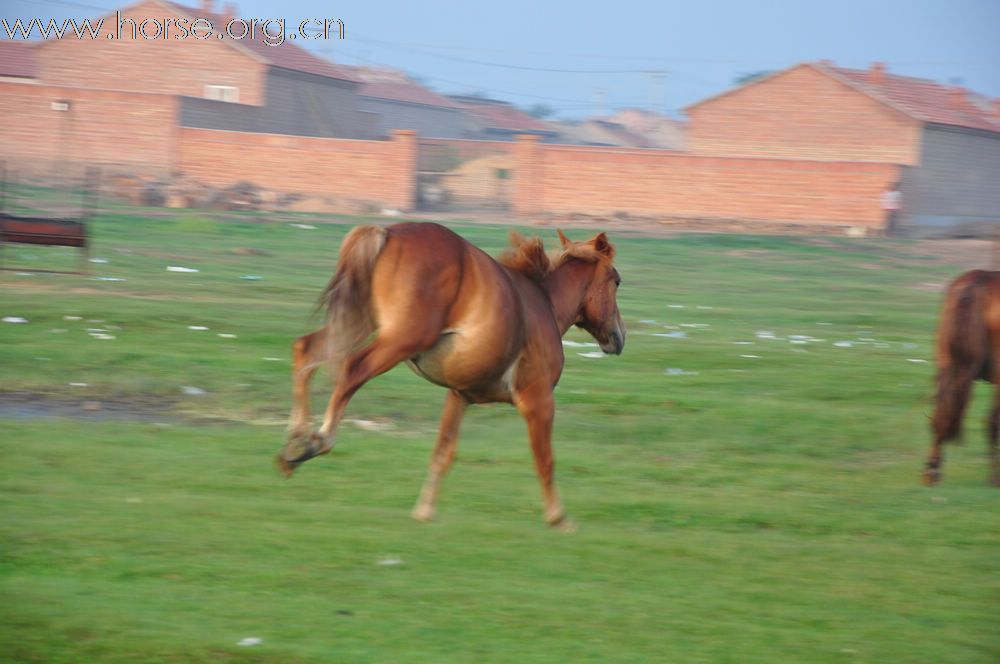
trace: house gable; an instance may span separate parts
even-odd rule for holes
[[[691,119],[688,137],[688,149],[696,154],[814,159],[828,161],[861,161],[915,164],[919,161],[922,123],[899,109],[873,97],[809,64],[802,64],[763,78],[689,107],[687,111]]]

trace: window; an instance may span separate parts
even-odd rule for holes
[[[239,99],[239,90],[236,86],[216,85],[204,85],[204,98],[226,102],[238,103]]]

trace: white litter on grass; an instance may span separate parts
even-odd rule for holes
[[[568,347],[597,347],[598,344],[590,342],[577,342],[569,340],[563,340],[561,345]]]
[[[658,322],[657,321],[650,319],[641,319],[639,322],[642,324],[655,324]]]
[[[166,270],[170,272],[185,273],[197,273],[201,270],[198,269],[179,266],[167,266]]]
[[[588,352],[586,353],[578,353],[576,354],[582,357],[592,359],[597,359],[605,357],[605,354],[601,352]]]
[[[872,343],[876,342],[876,339],[868,337],[859,337],[858,340],[859,342]]]
[[[189,325],[188,328],[189,330],[198,331],[205,331],[209,329],[209,328],[205,326]]]
[[[710,326],[709,324],[697,323],[681,323],[679,327],[683,327],[695,329],[700,329],[709,328]]]
[[[376,564],[382,566],[392,566],[401,565],[403,561],[399,558],[393,557],[383,557],[378,560]]]
[[[89,262],[97,264],[108,264],[110,260],[103,258],[91,258],[90,257]]]
[[[28,272],[16,272],[15,274],[18,276],[35,276],[34,273]]]
[[[182,392],[186,395],[193,396],[201,396],[206,394],[207,392],[201,388],[190,386],[182,386],[181,388]]]
[[[686,375],[698,375],[699,372],[693,371],[687,371],[680,368],[669,367],[663,372],[667,375],[675,376]]]
[[[102,323],[106,322],[102,319],[90,319],[86,321],[89,323]]]
[[[756,331],[756,337],[762,339],[770,339],[774,340],[778,338],[773,331]]]
[[[292,223],[291,226],[296,228],[303,229],[312,230],[316,228],[316,226],[308,224],[294,223]]]
[[[699,305],[699,306],[695,307],[700,310],[711,310],[715,308],[711,306],[709,306]]]
[[[235,645],[244,647],[260,645],[263,641],[263,639],[256,637],[246,637],[237,642]]]
[[[69,321],[77,321],[82,320],[82,317],[78,316],[65,315],[62,319]]]
[[[808,335],[789,335],[788,339],[792,341],[809,341],[814,338]]]
[[[273,361],[277,362],[278,361],[282,361],[282,358],[272,357],[263,357],[262,360],[267,361]]]
[[[233,339],[237,338],[237,335],[229,333],[218,333],[218,337],[228,339]]]
[[[682,331],[672,331],[674,332],[658,333],[651,333],[651,336],[669,338],[687,338],[687,333]]]
[[[240,276],[240,280],[254,281],[258,281],[263,279],[263,277],[259,275],[253,275],[247,274],[249,275],[244,275]]]
[[[853,347],[853,343],[849,341],[838,341],[833,344],[836,347],[846,348]]]
[[[376,432],[389,430],[394,427],[391,423],[360,419],[351,419],[346,421],[363,430]]]
[[[924,364],[928,363],[928,361],[924,359],[920,359],[908,358],[907,361],[913,363]]]
[[[89,383],[81,382],[70,382],[69,385],[73,387],[87,387]]]
[[[113,335],[101,333],[94,333],[90,335],[95,339],[102,340],[114,340],[117,338]]]
[[[796,344],[800,345],[809,343],[806,341],[808,340],[796,339],[791,339],[788,341],[792,344]]]
[[[91,279],[96,281],[113,282],[121,282],[128,281],[124,278],[118,277],[104,276],[98,276]]]
[[[98,333],[103,333],[107,332],[107,330],[102,328],[89,328],[88,327],[87,332],[91,334]]]
[[[815,324],[822,326],[831,326],[834,324],[830,322],[818,322]]]
[[[28,320],[22,317],[14,316],[6,316],[1,320],[6,323],[17,324],[24,324],[28,323]]]
[[[740,357],[743,358],[754,359],[758,359],[762,356],[751,354],[741,354]]]
[[[749,341],[738,341],[734,342],[731,342],[735,345],[755,345],[755,342]]]
[[[685,308],[685,305],[675,304],[666,305],[670,308],[677,309],[681,309]]]

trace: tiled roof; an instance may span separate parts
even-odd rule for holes
[[[1000,131],[1000,120],[991,116],[990,101],[967,90],[925,79],[906,77],[885,72],[874,78],[871,70],[857,70],[823,64],[817,66],[845,80],[858,89],[897,108],[915,118],[926,122],[994,131]]]
[[[32,48],[35,43],[25,41],[3,40],[0,44],[0,76],[8,77],[31,78],[36,77],[36,64]]]
[[[348,68],[339,66],[315,55],[286,38],[281,44],[272,46],[259,39],[228,40],[229,43],[238,44],[259,57],[271,66],[354,82],[359,81]],[[204,11],[199,8],[190,7],[172,2],[165,2],[180,12],[192,17],[208,19],[217,30],[226,24],[226,19],[221,15]]]
[[[555,133],[548,125],[506,103],[491,100],[481,101],[467,101],[465,97],[456,100],[462,108],[476,119],[482,122],[487,129],[515,132]]]
[[[372,81],[364,84],[358,92],[361,96],[386,100],[412,103],[458,110],[460,107],[448,98],[437,94],[428,89],[414,83],[399,81]]]

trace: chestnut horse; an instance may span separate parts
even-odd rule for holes
[[[564,365],[561,337],[574,324],[590,333],[605,353],[621,354],[627,334],[615,301],[620,278],[613,265],[615,250],[603,232],[586,242],[572,242],[559,230],[562,250],[550,260],[539,238],[527,240],[512,232],[511,246],[497,261],[443,226],[431,223],[403,223],[387,227],[361,226],[354,229],[343,240],[336,271],[320,299],[328,314],[326,327],[298,339],[293,345],[293,401],[288,438],[276,461],[287,477],[304,461],[332,450],[337,427],[352,396],[368,381],[404,361],[424,379],[448,389],[429,472],[413,512],[413,517],[424,522],[433,518],[439,485],[454,457],[460,423],[468,404],[503,402],[514,404],[526,421],[535,464],[541,483],[546,521],[552,525],[569,525],[554,484],[551,439],[554,411],[553,393]],[[317,366],[327,362],[336,383],[321,426],[315,433],[310,427],[308,384]]]
[[[980,379],[996,383],[1000,374],[1000,271],[972,270],[958,277],[947,289],[937,341],[937,388],[932,426],[934,437],[923,477],[924,484],[932,485],[940,480],[943,461],[942,444],[960,437],[962,421],[970,396],[973,381]],[[1000,487],[1000,450],[997,445],[1000,432],[1000,388],[998,386],[988,421],[987,433],[991,460],[991,484]]]

